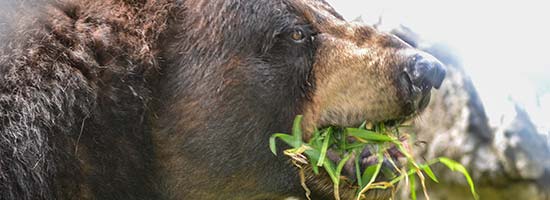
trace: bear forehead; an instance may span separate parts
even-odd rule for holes
[[[195,17],[202,18],[202,20],[192,20],[196,25],[203,26],[209,26],[212,28],[212,22],[221,21],[228,26],[234,26],[234,23],[239,23],[246,26],[247,23],[259,28],[270,28],[287,25],[290,23],[302,23],[317,24],[333,20],[344,21],[343,17],[334,10],[329,4],[322,0],[249,0],[245,1],[241,0],[234,0],[213,2],[205,0],[194,0],[190,1],[186,1],[184,7],[190,14],[185,17]],[[265,23],[251,23],[249,22],[263,21]]]
[[[235,47],[231,49],[240,51],[239,54],[253,54],[264,52],[272,46],[277,36],[286,30],[297,25],[309,25],[313,32],[327,32],[340,33],[347,32],[349,28],[346,21],[326,2],[319,0],[232,0],[211,2],[206,0],[193,0],[184,2],[182,15],[174,30],[183,38],[182,44],[193,43],[200,47],[195,49],[223,48],[219,52],[228,52],[226,46]],[[208,43],[198,41],[208,41]]]

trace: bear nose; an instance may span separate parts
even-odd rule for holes
[[[417,52],[411,56],[412,62],[404,68],[404,72],[408,77],[413,86],[418,88],[424,91],[433,87],[439,89],[445,77],[446,71],[442,63],[437,59],[431,55],[423,52]]]

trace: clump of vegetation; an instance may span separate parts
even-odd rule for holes
[[[398,126],[391,128],[386,128],[384,124],[380,123],[371,127],[364,123],[358,128],[329,127],[322,130],[315,130],[308,143],[304,141],[300,125],[302,116],[297,116],[293,123],[292,134],[278,133],[272,135],[269,142],[271,150],[276,156],[276,139],[280,139],[292,148],[284,150],[284,154],[290,157],[294,163],[300,170],[301,183],[306,192],[306,196],[309,200],[310,192],[305,182],[304,165],[310,165],[315,174],[319,174],[319,170],[323,169],[330,177],[333,184],[334,196],[335,200],[340,200],[339,187],[345,178],[341,176],[345,164],[351,159],[355,159],[355,173],[356,180],[351,180],[357,189],[356,200],[364,199],[364,194],[371,189],[391,189],[394,196],[397,183],[404,179],[408,182],[411,193],[411,199],[416,200],[416,176],[419,180],[426,198],[429,199],[425,182],[425,175],[435,182],[439,181],[429,166],[440,163],[452,170],[462,173],[470,187],[473,198],[478,199],[473,182],[465,167],[459,163],[446,157],[442,157],[423,163],[418,163],[412,155],[408,144],[407,135],[399,132]],[[360,167],[360,156],[352,156],[359,155],[368,145],[377,147],[374,153],[377,157],[377,162],[363,170]],[[405,164],[400,169],[390,156],[390,151],[397,149],[406,160]],[[397,173],[388,175],[386,171],[381,168],[384,160],[389,161]],[[341,159],[337,164],[326,156],[329,149],[339,155]],[[388,181],[376,181],[381,174],[392,179]]]

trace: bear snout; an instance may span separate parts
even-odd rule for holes
[[[439,89],[445,77],[446,71],[443,64],[433,56],[423,52],[415,52],[409,56],[411,61],[404,69],[404,76],[410,80],[403,83],[405,84],[409,84],[404,87],[411,87],[415,90],[420,90],[420,92],[428,90],[432,88]]]
[[[413,114],[418,113],[427,107],[430,100],[431,88],[439,89],[440,88],[445,77],[446,71],[443,64],[441,62],[431,55],[417,50],[405,50],[404,52],[400,52],[405,56],[406,61],[399,76],[397,76],[398,83],[398,87],[401,87],[404,92],[405,96],[408,100],[406,101],[409,106],[406,113]]]

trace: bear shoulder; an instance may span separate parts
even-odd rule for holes
[[[102,194],[106,197],[114,193],[125,194],[128,200],[133,195],[149,196],[150,190],[142,188],[147,178],[139,175],[150,168],[143,159],[152,153],[148,146],[148,139],[136,133],[147,131],[146,123],[139,124],[135,122],[145,121],[145,104],[150,98],[150,88],[145,81],[156,74],[157,64],[154,44],[164,29],[170,4],[166,1],[54,1],[21,1],[10,0],[1,2],[0,27],[0,164],[0,193],[3,199],[69,199],[78,195],[80,199],[103,198],[91,194]],[[135,185],[124,183],[128,174],[137,176]],[[127,151],[141,155],[136,158],[126,156]],[[119,132],[134,132],[136,135],[120,135]],[[101,174],[96,170],[111,170],[106,174]]]

